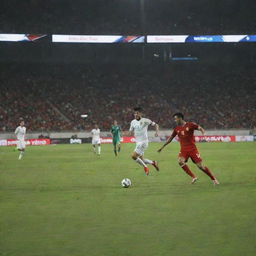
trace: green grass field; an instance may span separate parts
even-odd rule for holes
[[[17,161],[18,153],[11,148],[0,147],[0,175],[1,197],[0,222],[0,256],[35,256],[158,256],[241,256],[256,256],[256,143],[203,143],[198,145],[205,163],[219,179],[221,185],[213,186],[209,178],[189,162],[189,164],[199,177],[199,182],[194,185],[189,185],[190,179],[179,167],[176,160],[179,147],[177,143],[170,144],[161,154],[155,152],[161,144],[151,143],[146,153],[147,158],[159,160],[161,170],[158,174],[151,166],[149,176],[145,176],[142,168],[129,158],[134,147],[133,143],[123,145],[121,154],[116,158],[112,151],[112,145],[103,145],[100,158],[91,153],[91,145],[63,145],[39,147],[28,147],[23,161]],[[120,182],[125,176],[132,180],[132,187],[127,189],[121,187]]]

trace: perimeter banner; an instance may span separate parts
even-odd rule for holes
[[[229,43],[248,42],[256,42],[256,35],[148,35],[147,38],[147,43]]]
[[[43,145],[47,145],[51,144],[51,143],[50,139],[27,139],[29,140],[25,140],[26,144],[26,146],[30,146]],[[2,139],[4,140],[0,140],[0,146],[16,146],[17,144],[17,140],[13,139]]]
[[[134,137],[121,137],[121,143],[134,143],[135,141]],[[101,143],[104,144],[108,144],[112,143],[112,137],[102,137],[101,139]]]
[[[251,141],[253,140],[253,136],[234,136],[235,135],[229,136],[224,136],[215,135],[211,136],[194,136],[196,144],[198,142],[227,142],[246,141]],[[154,138],[149,137],[149,142],[163,142],[167,140],[169,138],[167,137],[158,137]],[[122,137],[121,139],[121,143],[133,143],[135,142],[135,138],[133,137]],[[112,143],[112,137],[102,137],[101,139],[101,143],[103,144],[107,144]],[[178,141],[178,137],[173,138],[173,142],[177,142]],[[243,137],[243,141],[241,138],[239,137]],[[246,137],[247,140],[245,140],[245,137]]]
[[[145,37],[143,36],[130,36],[110,35],[61,35],[53,34],[52,37],[52,42],[67,43],[144,43],[145,41]]]
[[[235,142],[236,140],[236,136],[222,136],[215,135],[211,136],[195,136],[195,141],[198,142]]]
[[[0,41],[9,42],[18,42],[25,41],[32,42],[47,36],[46,34],[0,34]]]

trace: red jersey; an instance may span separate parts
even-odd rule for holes
[[[187,122],[182,126],[177,126],[173,131],[172,136],[174,137],[177,135],[179,139],[181,148],[181,151],[190,151],[196,149],[195,141],[194,136],[194,130],[197,130],[199,126],[195,123],[191,122]]]

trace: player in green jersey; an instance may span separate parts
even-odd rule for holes
[[[117,151],[120,152],[121,148],[121,130],[120,125],[119,127],[116,120],[114,120],[114,122],[111,128],[112,140],[113,143],[115,156],[117,156]],[[118,146],[118,150],[117,148]]]

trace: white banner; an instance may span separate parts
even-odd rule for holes
[[[254,136],[250,135],[246,135],[248,136],[236,136],[236,141],[241,142],[247,142],[254,141]]]
[[[22,41],[34,41],[47,36],[46,34],[0,34],[0,41],[2,41],[17,42]]]
[[[150,35],[148,36],[147,37],[147,42],[150,43],[184,43],[188,35],[175,35]]]
[[[104,35],[52,35],[52,42],[57,42],[76,43],[113,43],[119,39],[121,38],[121,36],[115,35],[108,35],[110,36]]]
[[[25,34],[0,34],[0,41],[11,41],[15,42],[19,41],[23,41],[27,40],[27,38]]]

